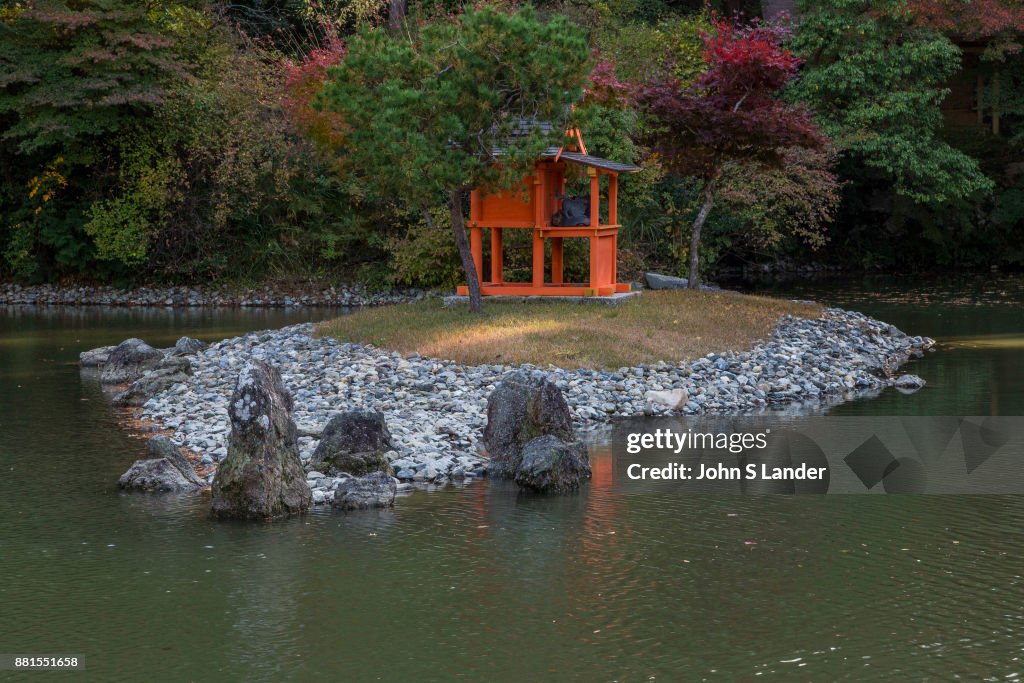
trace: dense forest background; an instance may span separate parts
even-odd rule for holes
[[[396,41],[415,41],[422,27],[458,16],[463,4],[448,0],[23,0],[2,3],[0,18],[0,279],[24,281],[169,282],[361,281],[376,286],[449,286],[460,279],[460,264],[445,214],[377,189],[370,174],[354,172],[339,137],[345,126],[317,98],[332,67],[345,60],[347,42],[359,31],[378,26]],[[1024,261],[1024,11],[1015,0],[821,0],[705,3],[650,0],[557,0],[532,3],[541,17],[564,16],[584,33],[593,51],[591,87],[573,114],[592,153],[644,167],[623,182],[620,198],[621,269],[628,274],[650,269],[682,273],[705,179],[668,171],[651,139],[652,122],[643,106],[613,94],[667,72],[683,86],[706,70],[705,45],[719,18],[774,21],[785,27],[785,47],[802,61],[798,77],[786,87],[786,100],[806,106],[830,142],[825,150],[778,150],[787,163],[771,168],[737,159],[724,167],[718,200],[704,228],[702,267],[710,275],[728,268],[826,265],[854,269],[1021,268]],[[509,245],[509,278],[527,269],[528,250]],[[567,254],[568,272],[585,267],[584,252]]]

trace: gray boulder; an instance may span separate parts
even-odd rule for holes
[[[174,347],[170,350],[170,354],[174,356],[182,356],[194,354],[206,348],[208,344],[199,340],[185,336],[178,339]]]
[[[682,410],[689,399],[688,393],[685,388],[659,391],[655,390],[646,391],[645,398],[647,407],[651,408],[656,406],[662,408],[667,408],[673,410]]]
[[[310,465],[313,469],[329,474],[347,473],[354,475],[361,475],[373,472],[383,472],[390,475],[394,473],[385,454],[395,448],[382,413],[367,411],[350,411],[333,416],[329,421],[320,436],[320,441],[311,458]]]
[[[80,366],[88,368],[97,368],[107,363],[110,355],[117,346],[104,346],[98,348],[86,351],[80,352]]]
[[[535,437],[551,434],[569,442],[574,439],[570,409],[560,389],[542,375],[519,371],[506,377],[489,396],[487,408],[487,422],[482,439],[491,459],[490,475],[509,478],[514,476],[521,460],[523,447]]]
[[[251,519],[270,519],[304,512],[311,506],[312,496],[299,456],[297,430],[292,418],[293,400],[284,385],[279,370],[261,361],[252,360],[242,369],[229,404],[231,430],[228,441],[227,456],[218,468],[212,486],[212,512],[216,517]]]
[[[655,273],[645,273],[644,277],[647,287],[653,290],[676,289],[688,288],[688,279]]]
[[[165,357],[158,362],[154,369],[148,371],[141,377],[133,382],[129,388],[113,397],[113,402],[121,405],[138,406],[144,404],[147,400],[177,384],[187,382],[192,373],[192,367],[187,359],[178,357]]]
[[[139,378],[147,371],[155,367],[164,356],[162,352],[150,346],[140,339],[130,338],[120,343],[110,354],[100,373],[100,381],[105,384],[123,384],[131,382]]]
[[[591,469],[586,448],[581,442],[566,442],[553,435],[545,435],[532,440],[523,448],[521,462],[515,473],[515,482],[522,488],[537,492],[563,493],[576,490],[582,482],[591,477]]]
[[[136,461],[119,479],[120,488],[150,492],[188,492],[197,490],[205,486],[205,481],[198,476],[189,462],[170,439],[160,434],[150,438],[147,443],[147,450],[149,458]]]
[[[920,377],[915,375],[908,374],[898,377],[894,382],[894,386],[900,391],[907,394],[916,392],[925,386],[926,381]]]
[[[372,509],[392,506],[397,492],[397,484],[394,478],[383,472],[375,472],[364,476],[350,478],[340,482],[334,490],[333,507],[344,510]]]
[[[647,288],[653,290],[683,289],[688,288],[688,279],[684,278],[654,273],[645,273],[644,277]],[[717,285],[710,284],[700,284],[699,289],[706,291],[723,291]]]

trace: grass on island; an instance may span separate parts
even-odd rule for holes
[[[369,343],[378,347],[469,364],[552,364],[567,368],[613,368],[660,361],[675,362],[697,358],[710,352],[739,351],[766,337],[783,314],[813,318],[821,315],[821,306],[765,297],[722,292],[649,291],[616,307],[594,303],[541,302],[515,303],[485,299],[483,315],[471,314],[465,305],[446,307],[437,299],[361,310],[317,325],[317,334],[344,342]]]

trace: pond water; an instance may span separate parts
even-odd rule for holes
[[[929,336],[939,341],[935,351],[903,368],[924,378],[928,381],[928,389],[909,396],[890,389],[873,400],[847,403],[832,410],[835,415],[1024,415],[1024,275],[951,275],[941,278],[871,276],[735,283],[737,290],[815,300],[830,305],[856,310],[893,324],[910,334]]]
[[[143,442],[123,432],[95,384],[80,381],[77,352],[135,335],[161,346],[185,333],[209,340],[335,314],[330,311],[203,311],[0,308],[0,653],[81,654],[88,669],[65,676],[79,680],[413,681],[946,680],[1003,680],[1024,672],[1021,557],[1024,499],[1011,496],[717,496],[624,493],[607,479],[608,447],[594,444],[595,479],[580,495],[552,498],[522,496],[504,482],[487,482],[404,497],[389,511],[345,515],[326,511],[267,525],[212,522],[205,498],[132,495],[118,492],[116,479],[143,450]],[[939,338],[941,347],[911,368],[930,382],[917,396],[887,395],[834,409],[839,414],[1021,414],[1024,358],[1021,280],[1006,278],[975,296],[954,283],[892,283],[887,297],[875,282],[845,292],[823,284],[796,284],[779,291],[864,310],[916,334]]]

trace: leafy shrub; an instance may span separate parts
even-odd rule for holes
[[[396,282],[400,284],[428,287],[453,287],[464,279],[458,250],[452,238],[451,220],[447,209],[433,208],[422,216],[411,221],[404,236],[391,239],[386,247],[392,259]]]

